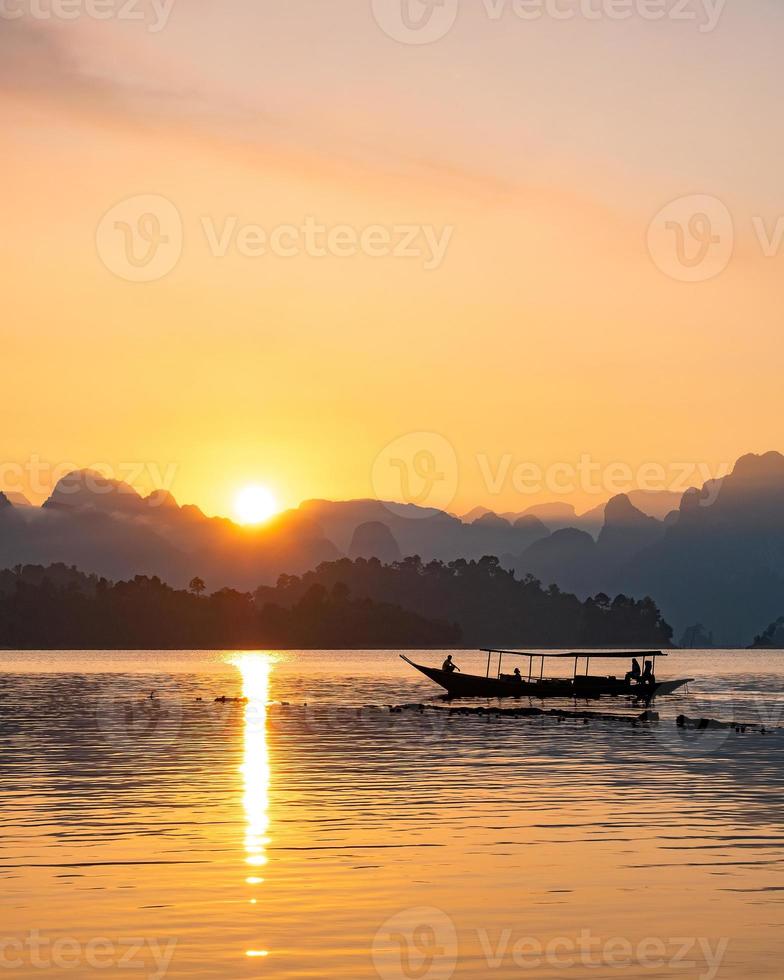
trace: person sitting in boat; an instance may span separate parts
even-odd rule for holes
[[[633,658],[631,669],[625,676],[625,680],[628,684],[632,680],[639,683],[642,672],[640,664],[637,658]]]
[[[640,683],[644,685],[653,685],[655,682],[655,677],[653,673],[653,662],[649,660],[645,662],[645,667],[641,678]]]
[[[455,672],[461,669],[453,662],[452,655],[448,655],[442,666],[442,670],[449,673]]]
[[[522,683],[523,679],[519,668],[515,668],[513,676],[513,679],[515,682]]]

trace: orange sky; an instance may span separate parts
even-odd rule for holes
[[[413,46],[388,38],[360,0],[328,10],[302,0],[272,11],[241,0],[230,17],[213,4],[182,1],[159,32],[137,22],[10,20],[0,36],[0,123],[5,134],[0,173],[7,192],[0,255],[4,270],[4,485],[36,494],[58,467],[99,465],[145,490],[161,484],[210,513],[228,513],[236,487],[253,481],[269,485],[285,506],[309,497],[402,496],[394,441],[410,433],[426,434],[405,444],[410,497],[417,496],[416,452],[438,477],[429,503],[461,511],[480,503],[503,512],[561,496],[583,509],[639,482],[643,464],[660,464],[657,487],[702,481],[745,452],[779,448],[782,255],[766,258],[755,217],[772,233],[783,215],[778,62],[784,15],[774,6],[727,8],[714,32],[702,34],[694,23],[491,20],[482,10],[464,7],[452,32],[432,45]],[[673,219],[689,229],[689,201],[654,223],[668,201],[707,194],[713,233],[723,239],[700,267],[679,264]],[[143,239],[124,253],[122,221],[137,235],[142,218],[163,205],[165,247],[147,269],[126,260],[145,255]],[[307,218],[337,236],[325,256],[303,240]],[[734,251],[724,259],[723,205],[734,223]],[[413,255],[393,254],[409,226],[417,231]],[[253,242],[278,230],[278,247],[253,256]],[[587,457],[598,468],[598,487],[574,469]],[[376,253],[344,242],[374,232]],[[241,236],[216,244],[229,218]],[[623,463],[621,484],[606,471]],[[127,281],[142,269],[153,281]]]

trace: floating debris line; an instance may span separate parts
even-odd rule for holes
[[[421,704],[406,704],[389,707],[390,713],[398,714],[407,711],[431,711],[460,716],[481,716],[491,718],[530,718],[543,717],[555,718],[560,722],[567,720],[588,722],[597,721],[626,724],[635,727],[640,724],[651,724],[660,722],[660,713],[648,709],[637,715],[623,715],[594,711],[571,711],[560,709],[544,709],[532,707],[498,708],[458,706],[454,707],[444,707]],[[733,721],[725,722],[708,718],[691,718],[685,715],[679,715],[676,720],[677,727],[696,731],[711,730],[734,730],[739,734],[751,733],[766,734],[783,731],[783,728],[773,728],[760,724]]]

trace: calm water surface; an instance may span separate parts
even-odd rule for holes
[[[672,720],[681,713],[784,726],[784,653],[677,653],[658,674],[701,678],[686,692],[659,704],[660,724],[644,728],[613,722],[497,719],[413,710],[391,714],[389,705],[438,701],[436,690],[392,653],[0,653],[0,976],[253,977],[430,980],[530,977],[778,977],[782,976],[784,733],[681,732]],[[460,652],[455,658],[465,669],[480,668],[480,657]],[[633,714],[631,706],[611,700],[592,707]],[[249,698],[248,704],[214,704],[223,695]],[[436,665],[444,657],[431,651],[412,657]]]

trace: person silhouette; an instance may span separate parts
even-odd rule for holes
[[[644,685],[653,685],[655,682],[655,678],[653,672],[653,666],[652,661],[645,661],[645,667],[640,682]]]
[[[625,676],[625,680],[627,683],[633,680],[639,682],[641,675],[641,668],[638,659],[633,657],[631,669]]]
[[[461,670],[453,661],[452,655],[448,655],[442,666],[442,670],[450,673]]]
[[[513,677],[515,682],[523,683],[522,682],[523,679],[519,668],[515,668]]]

